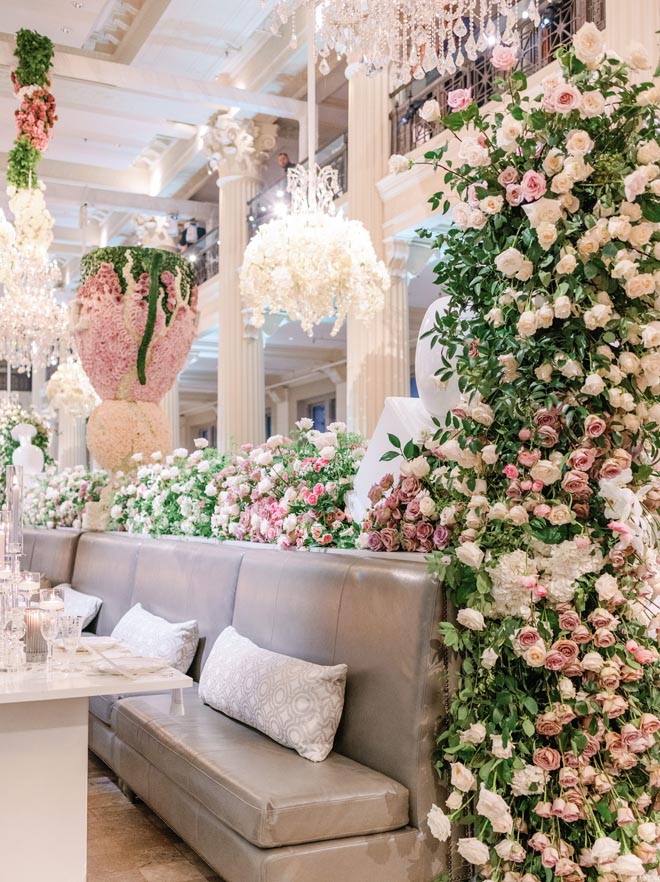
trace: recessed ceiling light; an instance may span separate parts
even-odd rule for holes
[[[63,26],[61,29],[62,33],[67,34],[71,33],[71,28],[67,26]]]
[[[79,9],[83,8],[84,4],[78,0],[73,0],[72,5],[74,8]]]

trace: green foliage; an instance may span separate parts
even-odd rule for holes
[[[26,29],[20,29],[16,35],[16,46],[14,54],[19,61],[15,70],[16,78],[21,86],[36,85],[44,88],[49,83],[49,73],[54,53],[54,47],[52,42],[49,38],[34,31]]]
[[[17,189],[34,188],[39,185],[37,170],[38,164],[41,158],[41,153],[30,142],[27,138],[21,137],[16,140],[8,156],[7,165],[7,184]]]

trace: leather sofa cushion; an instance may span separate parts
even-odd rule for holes
[[[331,753],[323,763],[310,763],[292,750],[279,745],[260,733],[202,704],[195,689],[184,690],[185,716],[170,715],[170,695],[156,695],[124,699],[113,705],[112,720],[117,737],[137,751],[172,781],[199,801],[209,812],[255,845],[265,848],[376,833],[404,827],[408,821],[408,792],[402,785],[387,777],[336,753]]]

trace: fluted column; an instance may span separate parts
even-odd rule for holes
[[[246,442],[257,443],[263,440],[265,425],[265,406],[263,344],[261,331],[247,324],[239,289],[239,272],[248,239],[246,213],[247,202],[258,193],[259,179],[243,176],[238,178],[219,181],[220,192],[219,209],[220,244],[219,273],[220,279],[218,361],[218,448],[225,451]]]
[[[385,296],[385,307],[380,313],[363,322],[349,316],[347,323],[347,375],[346,379],[347,417],[348,427],[367,436],[372,433],[381,414],[385,398],[389,396],[405,396],[409,394],[409,354],[407,289],[405,273],[407,243],[398,239],[386,249],[383,239],[383,205],[376,183],[387,174],[387,162],[390,154],[389,133],[389,100],[386,73],[368,77],[356,72],[349,79],[349,134],[348,172],[350,216],[362,222],[370,234],[377,256],[388,261],[392,275],[392,286]]]
[[[643,78],[649,79],[657,63],[658,53],[658,42],[657,33],[660,29],[660,3],[656,0],[636,0],[635,4],[623,3],[618,0],[606,0],[606,39],[608,47],[623,56],[630,43],[634,42],[643,44],[648,51],[653,67]]]
[[[180,415],[179,385],[177,379],[168,393],[161,400],[160,405],[167,417],[170,427],[172,439],[172,448],[175,449],[181,446]]]
[[[240,295],[239,273],[248,239],[247,202],[259,192],[261,167],[276,143],[277,126],[248,120],[239,120],[225,114],[215,114],[210,121],[205,143],[211,169],[218,174],[219,200],[219,270],[218,337],[218,448],[226,451],[246,442],[259,443],[265,439],[265,405],[263,339],[261,331],[253,327],[244,311]]]
[[[75,417],[60,409],[58,420],[58,451],[57,460],[60,470],[66,468],[87,464],[86,427],[86,421],[84,417]]]
[[[269,390],[268,395],[271,405],[271,415],[272,413],[271,428],[273,434],[281,434],[286,436],[290,434],[293,428],[294,420],[290,417],[289,388],[285,386],[275,389]]]

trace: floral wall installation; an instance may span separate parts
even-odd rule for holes
[[[411,471],[434,508],[446,547],[432,552],[431,570],[443,579],[458,610],[457,624],[441,623],[443,642],[463,660],[447,728],[439,737],[437,769],[451,788],[445,805],[432,808],[428,825],[444,841],[456,823],[473,828],[458,841],[458,852],[486,878],[501,882],[658,880],[660,834],[659,657],[655,633],[660,622],[658,540],[660,492],[660,148],[658,141],[660,83],[638,73],[652,66],[642,46],[632,46],[624,60],[608,52],[598,28],[588,23],[575,35],[572,48],[558,52],[560,71],[544,79],[539,97],[529,98],[512,49],[498,46],[493,53],[501,109],[484,116],[465,92],[448,95],[453,111],[440,122],[456,135],[455,145],[427,153],[425,161],[442,171],[451,200],[439,192],[433,203],[453,212],[453,228],[437,242],[443,250],[437,279],[451,295],[449,309],[429,333],[446,354],[438,378],[447,380],[454,356],[465,403],[452,412],[434,440],[409,447]],[[406,476],[396,490],[400,502],[412,477]],[[382,499],[371,514],[378,526]],[[393,169],[410,165],[395,158]]]

